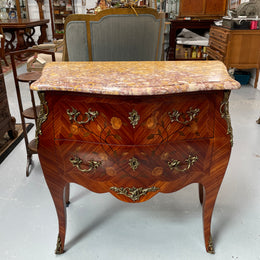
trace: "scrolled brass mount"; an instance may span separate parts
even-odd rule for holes
[[[227,134],[231,135],[230,136],[230,142],[232,147],[233,145],[233,130],[231,124],[231,120],[229,112],[229,102],[230,90],[229,92],[228,90],[224,92],[224,97],[222,102],[220,106],[220,111],[221,117],[225,119],[227,123]]]
[[[75,157],[70,159],[70,161],[74,167],[76,167],[79,171],[84,172],[88,172],[88,173],[96,169],[102,165],[102,162],[101,161],[97,161],[91,160],[87,162],[87,163],[89,167],[90,168],[86,169],[81,168],[81,165],[83,161],[79,157],[75,156]]]
[[[168,112],[168,114],[170,118],[171,122],[175,122],[175,121],[181,124],[187,125],[189,123],[197,116],[200,110],[199,108],[194,109],[193,110],[191,106],[190,108],[186,113],[182,113],[176,110],[171,111],[173,112]],[[181,122],[181,117],[184,120],[182,121]]]
[[[67,113],[69,117],[69,120],[71,120],[79,124],[86,124],[90,122],[90,121],[94,121],[94,119],[98,116],[99,112],[97,111],[91,111],[91,108],[88,109],[88,112],[85,112],[83,116],[83,120],[79,121],[77,119],[78,117],[81,113],[77,111],[78,110],[72,107],[72,111],[71,112],[68,108],[67,111]]]
[[[154,192],[160,189],[156,187],[142,188],[141,186],[140,188],[132,187],[119,187],[121,188],[115,187],[111,187],[110,189],[116,192],[117,194],[126,196],[127,197],[134,201],[138,201],[140,198],[140,197],[145,195],[149,192]]]
[[[40,109],[39,116],[37,120],[36,131],[35,133],[36,145],[38,148],[39,136],[40,135],[42,135],[41,127],[43,123],[47,120],[49,112],[49,109],[47,103],[45,99],[45,94],[42,92],[38,92],[38,95],[40,100],[41,106],[40,104]]]
[[[181,162],[179,160],[175,160],[173,159],[168,162],[168,165],[171,170],[176,170],[182,172],[184,172],[190,169],[190,168],[198,159],[198,157],[197,156],[193,156],[189,155],[189,156],[185,161],[185,162],[187,165],[186,167],[182,168],[180,168],[180,166]]]

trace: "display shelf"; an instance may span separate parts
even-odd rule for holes
[[[196,33],[201,34],[201,32],[204,32],[209,31],[210,27],[213,23],[213,20],[178,20],[168,19],[171,23],[170,30],[169,42],[169,46],[167,56],[167,60],[176,60],[176,55],[175,57],[176,52],[177,36],[180,31],[184,28],[191,30]]]
[[[50,9],[50,13],[51,17],[52,25],[53,38],[58,39],[59,39],[63,38],[64,30],[64,26],[65,20],[67,16],[74,13],[74,0],[49,0]]]
[[[0,19],[4,20],[9,19],[7,20],[18,19],[29,19],[28,5],[28,1],[26,0],[4,0],[0,2],[0,8],[1,10],[0,15]]]

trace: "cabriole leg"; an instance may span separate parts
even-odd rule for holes
[[[215,253],[211,233],[211,223],[212,215],[215,203],[217,196],[221,183],[221,180],[219,183],[217,180],[212,182],[208,186],[204,186],[203,193],[203,217],[204,235],[206,251],[209,253],[213,254]]]
[[[46,177],[46,181],[53,199],[55,206],[58,218],[59,228],[59,230],[57,242],[55,253],[57,254],[61,254],[64,252],[64,248],[66,231],[66,211],[65,196],[67,183],[62,183],[61,180],[54,180],[52,177],[52,180],[48,180]]]

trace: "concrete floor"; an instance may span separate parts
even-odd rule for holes
[[[118,260],[156,260],[181,259],[187,260],[200,259],[230,259],[253,260],[260,259],[260,147],[260,125],[256,124],[256,120],[260,115],[260,91],[250,86],[244,86],[239,90],[233,91],[230,98],[230,111],[232,122],[234,138],[234,144],[228,168],[216,203],[212,221],[212,233],[216,254],[212,255],[207,254],[204,247],[201,208],[198,197],[197,185],[193,184],[173,194],[159,194],[147,202],[139,204],[127,204],[116,199],[109,194],[95,194],[75,184],[71,184],[71,204],[67,211],[67,217],[66,253],[58,256],[54,254],[57,238],[58,226],[55,208],[44,180],[38,157],[34,156],[34,167],[30,177],[25,178],[26,156],[23,140],[0,166],[0,259],[43,260],[59,259]],[[11,113],[20,121],[15,91],[11,72],[5,78],[7,87]],[[29,105],[29,94],[24,103]],[[34,128],[30,133],[30,137],[34,137]]]

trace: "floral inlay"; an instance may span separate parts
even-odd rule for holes
[[[110,122],[112,126],[112,128],[116,129],[117,130],[121,128],[122,124],[122,122],[120,118],[116,117],[112,117]]]

